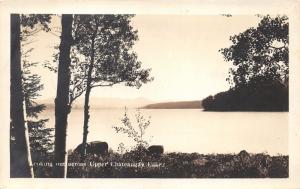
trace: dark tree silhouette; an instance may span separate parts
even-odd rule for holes
[[[69,111],[69,97],[70,75],[70,66],[71,62],[70,57],[70,51],[72,43],[73,43],[72,32],[73,15],[62,14],[61,22],[62,26],[61,39],[59,50],[58,78],[57,85],[57,92],[55,100],[55,144],[53,164],[53,177],[65,177],[65,167],[64,163],[66,162],[66,146],[67,122]]]
[[[10,171],[11,177],[33,177],[33,169],[31,163],[31,154],[29,148],[29,144],[28,129],[26,121],[26,110],[25,106],[22,76],[21,53],[21,33],[22,35],[26,34],[26,31],[21,32],[21,25],[25,28],[32,28],[32,30],[37,23],[43,25],[42,29],[48,30],[47,24],[48,24],[51,18],[50,15],[26,15],[12,14],[11,17],[11,85],[10,89],[11,93],[10,107],[11,127],[10,126],[11,131],[10,152],[10,159],[11,167]]]
[[[288,56],[289,52],[288,47],[289,40],[288,18],[285,16],[278,16],[273,18],[268,15],[263,17],[256,28],[252,27],[241,33],[230,37],[233,44],[228,48],[221,49],[220,52],[224,55],[225,61],[232,62],[233,66],[229,71],[229,76],[227,79],[231,86],[229,91],[216,94],[214,97],[210,96],[203,100],[202,104],[205,110],[226,111],[288,111],[288,99],[289,61]]]
[[[289,52],[288,47],[289,40],[288,19],[286,16],[279,16],[272,18],[269,16],[264,16],[256,28],[251,28],[237,35],[231,36],[230,39],[233,44],[228,48],[221,49],[220,51],[224,56],[225,60],[233,63],[234,67],[230,69],[230,74],[228,79],[232,85],[238,86],[245,85],[251,82],[259,82],[262,80],[280,82],[285,85],[288,85],[288,73],[289,69],[288,62],[289,62],[288,57]]]
[[[24,108],[24,95],[22,85],[21,55],[20,42],[20,15],[16,14],[12,14],[11,17],[11,84],[10,88],[11,94],[10,108],[11,126],[12,135],[14,136],[15,144],[11,143],[11,147],[10,151],[11,155],[11,177],[33,177],[33,172],[30,167],[31,166],[31,160],[29,148],[28,134],[28,129],[25,123]]]
[[[130,23],[132,15],[76,15],[74,19],[74,26],[75,46],[73,55],[77,54],[84,57],[84,61],[80,61],[80,58],[73,57],[74,66],[72,80],[72,88],[70,91],[70,98],[71,102],[85,91],[84,114],[83,139],[82,144],[83,144],[82,157],[84,157],[86,153],[86,149],[88,130],[88,124],[90,116],[89,111],[90,106],[89,103],[90,95],[93,88],[97,87],[112,86],[116,84],[123,83],[127,86],[141,87],[142,83],[146,83],[152,80],[149,75],[150,69],[141,69],[141,61],[138,61],[136,53],[132,51],[133,44],[138,38],[137,31],[133,29]]]

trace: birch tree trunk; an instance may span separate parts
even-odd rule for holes
[[[94,43],[95,37],[93,37],[91,47],[91,64],[90,62],[87,78],[87,87],[85,95],[84,114],[84,119],[83,134],[83,138],[82,145],[83,143],[83,148],[81,156],[81,160],[83,161],[86,155],[87,147],[87,141],[88,129],[89,117],[90,119],[89,108],[90,108],[89,103],[90,95],[92,87],[91,88],[92,77],[92,73],[94,65]]]

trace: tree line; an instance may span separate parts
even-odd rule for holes
[[[224,55],[224,60],[233,64],[229,71],[227,80],[231,87],[228,91],[219,93],[213,96],[209,96],[201,101],[205,111],[288,111],[289,105],[289,51],[288,47],[289,41],[289,25],[287,16],[277,16],[275,17],[258,15],[261,19],[257,27],[252,27],[241,33],[229,37],[232,43],[231,47],[220,49],[220,52]]]
[[[131,25],[131,20],[134,15],[79,15],[63,14],[61,17],[61,30],[60,43],[58,48],[58,52],[54,57],[55,64],[49,65],[43,65],[57,74],[57,90],[55,100],[55,121],[54,148],[52,177],[65,177],[66,169],[65,164],[67,160],[66,151],[66,140],[68,124],[68,116],[72,109],[72,103],[79,97],[84,94],[84,114],[83,137],[82,143],[84,147],[81,153],[82,160],[85,159],[90,115],[89,111],[90,105],[89,99],[93,88],[112,86],[116,84],[122,83],[130,87],[140,87],[145,83],[152,81],[153,79],[150,75],[150,69],[143,69],[137,55],[132,49],[133,46],[138,39],[138,33]],[[11,172],[11,177],[34,177],[34,170],[32,165],[33,155],[39,158],[46,153],[52,148],[51,141],[52,133],[52,129],[45,128],[45,123],[48,119],[39,119],[38,114],[44,110],[46,106],[37,104],[35,100],[43,86],[40,82],[40,76],[30,73],[30,67],[35,66],[37,63],[31,63],[26,60],[26,54],[33,50],[32,48],[27,52],[22,52],[21,43],[25,41],[26,37],[33,35],[42,29],[47,32],[51,30],[50,26],[52,15],[41,15],[33,14],[29,15],[11,14],[11,99],[10,103],[11,111],[10,115],[11,119],[11,138],[10,142]],[[37,118],[39,120],[31,121],[30,117]]]

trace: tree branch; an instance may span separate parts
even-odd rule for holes
[[[86,86],[85,89],[81,90],[78,94],[74,96],[72,95],[70,95],[70,99],[69,106],[71,106],[74,101],[83,94],[83,93],[86,89]],[[70,93],[73,94],[75,93]]]
[[[44,29],[39,28],[41,29],[35,29],[31,31],[29,31],[26,35],[23,31],[22,34],[22,39],[24,37],[25,38],[31,36],[32,36],[43,30]]]
[[[94,85],[91,86],[91,88],[100,87],[105,87],[112,86],[116,84],[118,84],[122,82],[124,82],[124,80],[119,80],[121,81],[114,81],[116,82],[110,81],[112,83],[105,84],[101,83]]]

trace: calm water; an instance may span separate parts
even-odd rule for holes
[[[145,138],[151,139],[150,144],[159,144],[164,146],[165,151],[209,153],[237,153],[243,149],[255,153],[266,152],[270,154],[288,154],[288,113],[256,113],[230,112],[226,113],[220,112],[205,112],[195,109],[159,109],[151,110],[140,110],[145,117],[151,116],[151,123],[146,132]],[[119,143],[123,142],[127,148],[132,147],[133,143],[125,134],[116,133],[112,127],[114,125],[121,126],[121,119],[124,114],[124,109],[92,109],[91,114],[88,141],[98,140],[107,142],[112,149],[116,150]],[[67,148],[74,148],[82,142],[83,111],[79,109],[73,109],[69,117]],[[47,126],[54,127],[54,110],[48,110],[43,113],[43,117],[51,118]],[[135,116],[136,110],[130,109],[127,111],[132,122],[135,123]]]

